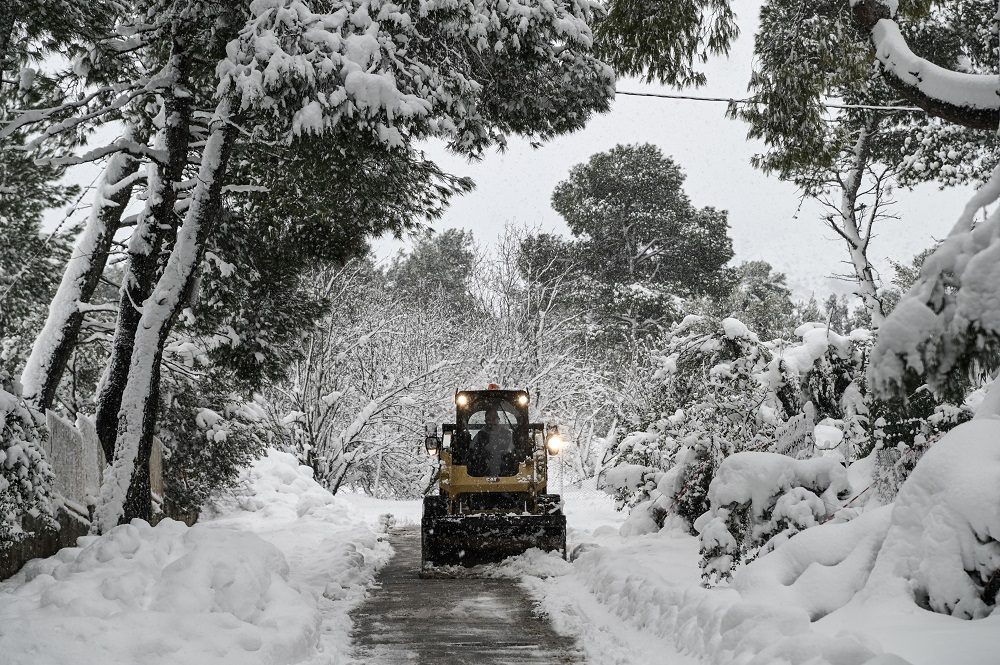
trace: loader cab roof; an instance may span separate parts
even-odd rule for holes
[[[505,424],[513,428],[519,428],[527,424],[530,399],[528,392],[524,390],[508,390],[493,389],[489,390],[465,390],[456,392],[456,424],[459,429],[471,428],[476,429],[486,424],[485,420],[492,411],[497,414],[500,424]]]

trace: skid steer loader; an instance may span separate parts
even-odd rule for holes
[[[454,423],[442,425],[440,435],[434,423],[426,424],[425,443],[428,453],[438,457],[438,495],[425,497],[421,524],[422,568],[426,571],[440,565],[474,565],[498,561],[534,548],[566,554],[566,519],[562,511],[560,495],[548,493],[548,456],[557,454],[563,445],[557,426],[528,422],[530,395],[525,390],[502,390],[491,383],[487,390],[462,390],[455,393],[456,417]]]

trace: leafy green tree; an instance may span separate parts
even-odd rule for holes
[[[574,262],[580,266],[582,296],[595,315],[596,325],[616,338],[636,342],[657,333],[676,316],[678,298],[723,295],[729,291],[731,272],[725,267],[733,254],[726,213],[710,207],[695,208],[683,190],[684,174],[679,166],[652,144],[619,145],[609,151],[593,155],[587,162],[573,167],[568,178],[557,185],[552,197],[553,208],[564,218],[575,240],[568,246]]]
[[[644,76],[649,82],[654,80],[675,86],[704,85],[707,80],[703,72],[698,71],[696,65],[704,63],[711,55],[727,54],[730,44],[740,33],[729,0],[677,0],[673,2],[651,3],[634,0],[612,0],[606,4],[606,14],[595,26],[596,49],[603,60],[613,66],[617,74],[625,76]]]
[[[399,254],[388,268],[387,277],[391,288],[415,302],[426,305],[432,301],[442,301],[454,314],[471,315],[478,307],[471,293],[471,283],[477,260],[472,232],[458,229],[448,229],[441,232],[423,236],[417,240],[410,252]]]
[[[772,266],[764,261],[749,261],[741,264],[734,270],[735,282],[731,291],[720,304],[721,317],[731,316],[738,319],[747,325],[764,339],[772,339],[789,334],[794,326],[794,305],[791,299],[791,290],[787,287],[786,276],[782,273],[774,272]]]

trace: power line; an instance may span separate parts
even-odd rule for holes
[[[751,99],[741,98],[707,97],[691,95],[660,93],[652,93],[616,90],[616,95],[686,100],[713,102],[722,102],[730,104],[765,104],[765,102]],[[860,109],[899,112],[927,112],[923,109],[918,107],[900,106],[892,106],[822,103],[821,105],[827,108],[844,109]]]

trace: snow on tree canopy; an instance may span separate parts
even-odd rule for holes
[[[883,325],[872,355],[868,379],[874,389],[884,392],[915,382],[925,382],[950,397],[961,397],[970,371],[980,365],[988,370],[996,365],[995,353],[1000,343],[1000,296],[995,285],[1000,284],[1000,211],[994,210],[985,222],[975,224],[975,216],[981,208],[1000,198],[1000,166],[989,180],[970,200],[951,233],[924,262],[918,279]]]
[[[52,517],[51,495],[48,491],[54,477],[39,445],[39,433],[32,413],[21,398],[18,388],[6,370],[0,370],[0,418],[3,424],[0,430],[0,545],[16,541],[25,535],[21,519],[27,514]]]
[[[219,95],[234,94],[241,112],[253,111],[278,123],[275,131],[286,138],[341,129],[364,129],[389,146],[402,147],[410,137],[437,136],[450,140],[457,150],[476,151],[514,131],[545,137],[581,126],[591,110],[604,110],[613,92],[613,72],[589,53],[593,41],[589,25],[597,5],[591,2],[543,2],[444,0],[414,3],[348,0],[323,4],[324,13],[313,12],[314,3],[303,0],[255,0],[250,4],[251,18],[227,49],[227,59],[219,63]],[[505,94],[491,87],[533,82],[542,86],[531,94]],[[575,106],[553,114],[553,107]],[[483,76],[484,62],[491,75]]]
[[[981,109],[997,109],[1000,83],[995,75],[974,74],[949,70],[934,64],[914,54],[909,48],[896,23],[892,20],[882,19],[876,23],[871,34],[876,56],[882,65],[893,72],[896,77],[933,99],[945,101],[955,105]],[[881,4],[888,6],[894,16],[897,2],[882,0]]]

